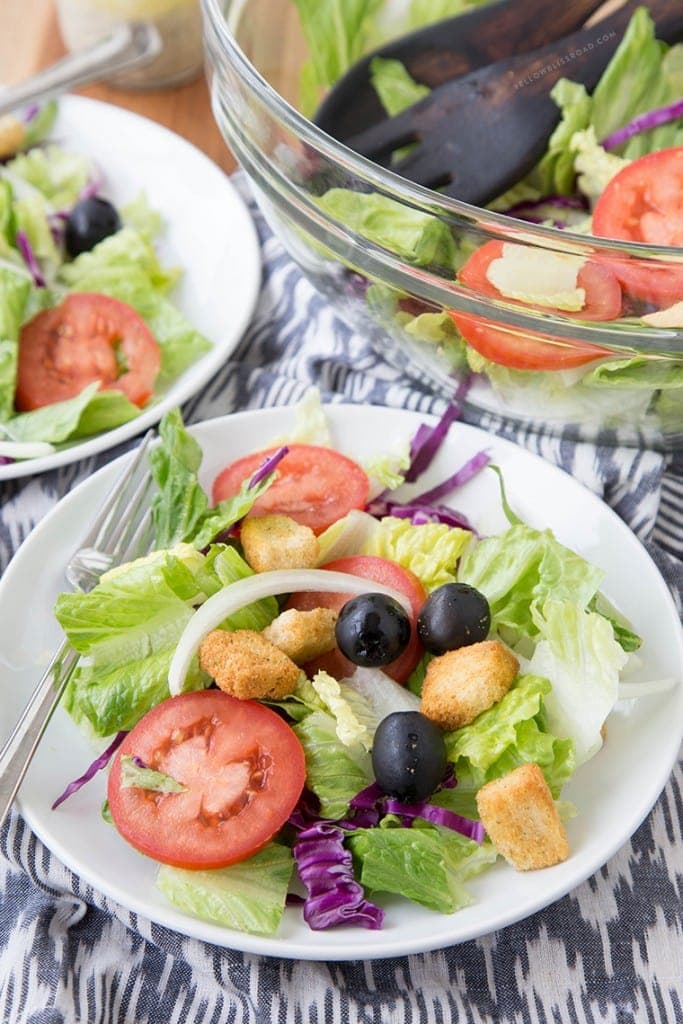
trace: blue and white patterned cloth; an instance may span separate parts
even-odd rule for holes
[[[381,961],[340,963],[290,962],[227,951],[172,933],[113,904],[58,862],[14,813],[2,834],[4,884],[0,905],[0,1024],[327,1024],[460,1024],[683,1024],[683,764],[681,760],[657,805],[630,842],[596,875],[554,905],[498,933],[435,953]],[[326,399],[376,403],[438,413],[444,404],[398,376],[370,350],[365,340],[340,322],[294,266],[254,209],[263,249],[264,276],[254,319],[229,363],[183,411],[189,423],[239,409],[293,403],[314,382]],[[683,457],[573,443],[508,428],[505,435],[568,471],[604,499],[623,517],[650,551],[680,604],[683,599]],[[0,485],[0,571],[42,515],[77,482],[131,445],[47,474]],[[503,433],[491,418],[468,416],[469,421]]]

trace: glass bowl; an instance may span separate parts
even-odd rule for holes
[[[308,54],[292,0],[202,0],[214,115],[230,149],[245,170],[265,219],[306,275],[345,320],[371,340],[386,361],[448,399],[466,389],[466,402],[475,410],[488,412],[526,427],[578,438],[666,449],[683,448],[683,330],[646,323],[641,316],[658,308],[645,298],[627,301],[618,320],[593,321],[507,299],[455,277],[461,266],[485,242],[521,246],[545,260],[559,256],[617,269],[666,268],[683,279],[683,250],[599,239],[522,221],[469,205],[416,185],[352,152],[297,111],[300,73]],[[464,344],[460,331],[467,334],[477,348]],[[391,232],[383,237],[388,214]]]

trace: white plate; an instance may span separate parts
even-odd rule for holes
[[[609,719],[607,741],[599,755],[578,771],[563,795],[575,802],[580,814],[568,823],[572,856],[563,864],[542,871],[519,874],[501,862],[469,884],[476,903],[452,916],[440,915],[397,898],[381,900],[387,911],[384,930],[375,933],[352,927],[312,933],[303,922],[299,908],[288,908],[278,936],[266,938],[230,931],[192,918],[173,909],[155,889],[156,865],[127,846],[99,816],[106,789],[104,772],[53,813],[49,806],[68,781],[80,775],[95,754],[65,713],[57,711],[20,793],[23,813],[40,837],[63,862],[124,907],[175,930],[219,945],[262,954],[313,960],[337,960],[396,956],[443,947],[487,933],[521,919],[564,895],[598,869],[636,830],[665,784],[678,751],[683,721],[683,686],[671,691],[617,707]],[[536,527],[552,527],[559,538],[605,570],[604,592],[623,609],[643,637],[642,666],[633,679],[682,678],[683,639],[673,601],[658,571],[634,535],[608,507],[563,472],[519,448],[466,425],[455,424],[429,473],[414,488],[438,482],[480,448],[487,448],[503,471],[511,504],[520,515]],[[61,634],[49,611],[63,586],[63,566],[124,460],[117,460],[80,485],[41,522],[15,556],[0,584],[0,672],[3,684],[0,731],[7,733]],[[237,414],[203,423],[192,430],[204,448],[203,483],[207,486],[219,469],[236,456],[264,446],[292,428],[292,409],[272,409]],[[357,457],[411,435],[426,416],[378,407],[333,406],[328,410],[336,442],[343,451]],[[495,474],[485,471],[461,489],[452,505],[465,512],[484,534],[504,529]]]
[[[156,247],[164,264],[181,267],[184,273],[170,298],[214,347],[188,369],[136,419],[117,428],[76,443],[49,456],[0,466],[0,481],[46,471],[109,449],[155,424],[167,410],[187,401],[218,371],[238,343],[251,317],[260,286],[261,264],[257,234],[246,207],[224,172],[194,146],[159,124],[114,106],[78,96],[63,96],[59,102],[59,115],[50,137],[64,147],[90,157],[105,177],[103,194],[119,206],[145,192],[151,205],[162,214],[166,228]]]

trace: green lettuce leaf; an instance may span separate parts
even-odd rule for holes
[[[361,864],[360,881],[367,892],[388,892],[397,894],[441,913],[451,913],[473,902],[463,883],[495,861],[497,855],[489,843],[480,845],[453,831],[419,823],[411,828],[393,827],[387,820],[387,827],[357,830],[350,834],[347,840],[354,856]]]
[[[321,816],[334,820],[343,817],[348,808],[349,801],[361,790],[371,783],[373,778],[369,755],[360,743],[346,747],[337,736],[337,720],[333,715],[318,709],[302,718],[293,728],[305,751],[307,785],[317,796],[321,805]]]
[[[34,116],[26,126],[26,134],[21,148],[27,150],[33,147],[49,135],[56,119],[58,111],[58,104],[56,100],[52,99],[42,105]]]
[[[526,674],[519,677],[504,697],[469,725],[445,735],[449,759],[453,761],[458,785],[454,790],[443,790],[433,796],[433,802],[470,818],[478,818],[475,795],[484,783],[508,773],[521,764],[536,763],[542,770],[554,797],[559,797],[562,787],[574,772],[576,764],[572,740],[559,738],[549,729],[544,706],[553,687],[547,678]]]
[[[54,403],[29,412],[16,415],[6,425],[6,432],[12,440],[28,442],[43,441],[55,444],[88,436],[120,426],[139,415],[139,408],[128,400],[122,392],[115,390],[97,390],[99,385],[95,382],[86,386],[80,394],[74,398]]]
[[[161,444],[150,452],[150,465],[158,490],[152,501],[152,513],[155,531],[156,546],[161,548],[170,547],[181,542],[191,543],[198,548],[204,548],[220,533],[228,529],[249,512],[255,501],[268,488],[275,478],[272,472],[254,487],[249,487],[249,478],[244,481],[238,495],[220,502],[213,510],[209,506],[209,499],[199,482],[197,474],[202,460],[201,448],[184,427],[180,410],[174,409],[165,415],[158,426]]]
[[[376,57],[370,62],[369,71],[371,82],[387,114],[393,116],[416,103],[430,93],[430,88],[413,80],[401,61]]]
[[[439,523],[431,523],[415,526],[406,519],[395,517],[384,517],[364,545],[362,553],[378,556],[396,562],[416,575],[428,592],[446,583],[455,581],[456,567],[459,559],[472,537],[471,532]]]
[[[534,610],[543,606],[548,598],[560,601],[572,601],[586,607],[597,591],[603,575],[602,571],[560,543],[550,530],[540,531],[519,522],[502,533],[470,545],[463,554],[458,567],[458,580],[472,585],[485,594],[491,607],[492,629],[513,645],[523,637],[535,637],[540,630],[534,616]]]
[[[617,699],[620,672],[628,658],[615,636],[611,621],[598,613],[586,611],[584,605],[550,598],[539,608],[534,609],[534,617],[542,636],[537,644],[528,666],[529,672],[541,674],[552,680],[552,691],[544,698],[549,730],[559,737],[570,738],[575,748],[576,764],[580,765],[592,757],[602,746],[601,728]]]
[[[19,183],[23,183],[42,195],[53,210],[69,208],[74,205],[89,179],[91,168],[90,161],[80,154],[65,150],[54,144],[34,148],[17,156],[6,165],[5,172],[11,181],[18,183],[16,192],[25,195],[27,190],[21,189]]]
[[[283,915],[288,888],[294,863],[291,851],[279,843],[271,842],[265,848],[246,860],[222,869],[203,871],[187,870],[164,866],[160,868],[157,878],[157,886],[170,903],[187,913],[220,926],[256,934],[271,935],[277,931]]]
[[[8,419],[13,412],[16,381],[18,338],[32,286],[31,281],[22,274],[0,266],[0,422]]]
[[[315,200],[326,213],[342,224],[383,248],[416,266],[440,266],[452,272],[455,265],[456,245],[448,226],[437,218],[418,210],[411,209],[379,193],[363,193],[335,187]]]
[[[187,791],[187,787],[168,775],[164,773],[148,767],[140,767],[131,755],[123,755],[121,759],[121,788],[140,788],[155,792],[166,793],[183,792]]]

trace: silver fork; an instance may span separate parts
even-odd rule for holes
[[[148,431],[134,458],[113,485],[82,544],[69,561],[66,570],[66,577],[73,588],[85,592],[92,590],[106,570],[117,564],[121,564],[147,552],[152,538],[152,519],[148,500],[152,482],[145,458],[154,431]],[[49,721],[77,664],[79,656],[66,639],[58,649],[34,691],[12,733],[0,752],[0,826],[4,822]]]

